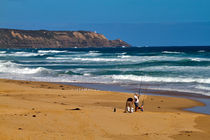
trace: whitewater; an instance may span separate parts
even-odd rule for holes
[[[179,91],[189,93],[195,93],[210,96],[210,47],[137,47],[123,48],[119,47],[117,48],[89,48],[81,49],[77,48],[67,49],[0,49],[0,78],[14,79],[19,80],[41,81],[54,82],[81,83],[95,83],[128,85],[139,85],[139,83],[146,86],[141,88],[147,89]]]

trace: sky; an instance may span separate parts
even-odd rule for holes
[[[210,37],[210,0],[1,0],[0,5],[0,28],[38,29],[61,30],[93,30],[106,35],[110,39],[120,38],[135,46],[164,46],[171,45],[175,46],[180,45],[210,45],[210,40],[207,38]]]

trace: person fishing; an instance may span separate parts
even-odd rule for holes
[[[133,98],[129,98],[126,100],[125,113],[129,112],[130,113],[134,112],[133,111],[133,105],[134,101]]]
[[[135,107],[135,111],[136,113],[139,108],[139,96],[136,92],[134,95],[134,101]]]

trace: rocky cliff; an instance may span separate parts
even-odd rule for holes
[[[104,35],[93,32],[87,31],[57,31],[37,30],[24,30],[4,29],[0,29],[0,48],[71,48],[76,47],[80,48],[93,47],[109,47],[124,46],[128,47],[130,45],[123,41],[119,39],[115,40],[108,40]]]

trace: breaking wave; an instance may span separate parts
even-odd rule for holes
[[[160,82],[177,83],[195,83],[193,82],[199,83],[210,84],[210,78],[205,78],[207,79],[201,78],[190,78],[174,77],[158,77],[144,76],[128,75],[113,75],[112,77],[113,79],[122,80],[138,81],[151,82]]]
[[[161,53],[170,54],[179,54],[184,52],[182,52],[170,51],[164,51]]]
[[[5,73],[9,74],[7,73],[14,74],[33,74],[46,75],[50,75],[54,73],[53,71],[42,67],[33,68],[23,67],[23,65],[14,63],[10,61],[1,61],[0,66],[1,70],[0,68],[0,73]]]

